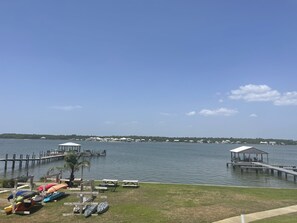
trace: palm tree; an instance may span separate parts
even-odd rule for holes
[[[64,158],[65,161],[64,168],[70,171],[69,186],[71,186],[73,185],[74,177],[74,172],[78,171],[81,167],[88,167],[90,164],[90,162],[86,160],[84,160],[80,161],[81,156],[74,153],[67,153]]]

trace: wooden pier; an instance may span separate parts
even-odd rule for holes
[[[256,162],[252,162],[252,164],[258,167],[260,167],[264,168],[269,171],[273,174],[275,170],[277,172],[278,176],[282,176],[284,173],[286,180],[288,175],[292,175],[294,178],[294,182],[296,182],[297,176],[297,172],[293,170],[297,167],[296,166],[292,166],[292,170],[284,168],[285,167],[279,166],[271,165],[263,163]]]
[[[8,163],[11,162],[11,169],[14,170],[16,166],[17,161],[19,169],[22,169],[24,163],[25,168],[28,168],[30,164],[33,166],[36,164],[38,164],[52,162],[52,161],[64,159],[65,154],[64,153],[62,154],[60,153],[54,154],[42,152],[37,156],[33,153],[31,156],[27,154],[27,155],[20,154],[18,158],[16,154],[11,155],[13,156],[11,157],[9,157],[7,153],[5,156],[5,158],[0,158],[0,162],[4,162],[4,169],[5,173],[7,171]]]
[[[253,170],[257,173],[260,171],[269,173],[274,174],[275,171],[278,175],[280,178],[283,174],[285,175],[285,179],[287,179],[288,175],[292,175],[294,179],[294,183],[295,182],[297,181],[297,169],[295,164],[295,166],[285,165],[274,165],[268,164],[268,153],[265,152],[260,150],[253,147],[246,146],[242,146],[229,151],[231,151],[231,162],[227,162],[227,167],[231,166],[235,169],[236,167],[240,167],[242,174],[244,170],[248,171],[249,170]],[[267,161],[265,162],[264,163],[263,155],[267,155]]]

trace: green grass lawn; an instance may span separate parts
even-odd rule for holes
[[[85,218],[82,216],[71,216],[65,217],[61,215],[64,213],[71,213],[73,207],[64,205],[64,202],[77,202],[79,198],[72,194],[56,202],[48,203],[43,206],[30,215],[23,216],[17,215],[8,215],[2,214],[0,217],[0,222],[31,222],[60,222],[66,223],[81,222],[126,222],[151,223],[155,222],[162,223],[180,222],[184,223],[199,222],[211,222],[238,215],[256,212],[265,210],[293,205],[297,204],[297,190],[293,189],[250,188],[210,186],[167,184],[157,184],[141,183],[140,188],[126,188],[118,187],[115,192],[108,191],[104,193],[99,194],[95,201],[101,201],[106,199],[99,196],[106,196],[111,208],[102,215]],[[296,219],[296,214],[291,215],[281,216],[287,221],[280,221],[276,217],[269,221],[258,221],[261,222],[294,222],[289,219]],[[0,205],[2,209],[9,204],[5,200],[8,194],[0,194],[1,200]]]
[[[269,218],[261,220],[255,221],[255,223],[281,223],[279,222],[284,223],[295,223],[297,218],[297,213],[293,213],[291,214],[283,215],[271,218]]]

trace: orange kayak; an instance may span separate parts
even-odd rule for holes
[[[47,191],[47,193],[52,193],[59,190],[63,188],[67,188],[69,186],[65,183],[61,183],[63,184],[58,184],[49,188]]]

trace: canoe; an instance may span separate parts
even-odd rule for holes
[[[61,183],[63,184],[58,184],[49,188],[47,191],[47,193],[52,193],[57,191],[63,188],[67,188],[69,186],[65,183]]]
[[[46,191],[52,187],[53,186],[57,185],[57,183],[50,183],[48,184],[39,186],[37,189],[37,190],[41,192],[45,189],[45,191]]]
[[[84,215],[87,219],[87,217],[92,216],[90,215],[94,213],[98,210],[97,209],[98,204],[94,204],[92,205],[87,205],[87,206],[84,212]]]
[[[56,199],[64,196],[65,194],[65,192],[57,192],[59,191],[55,192],[49,195],[43,199],[43,202],[46,203],[52,201]]]
[[[25,190],[20,190],[16,192],[15,197],[21,196],[23,193],[28,192]],[[12,193],[6,198],[9,200],[13,198],[13,193]]]
[[[97,208],[97,212],[98,214],[102,214],[108,210],[109,209],[109,205],[108,202],[104,201],[106,202],[102,202],[98,204]]]

